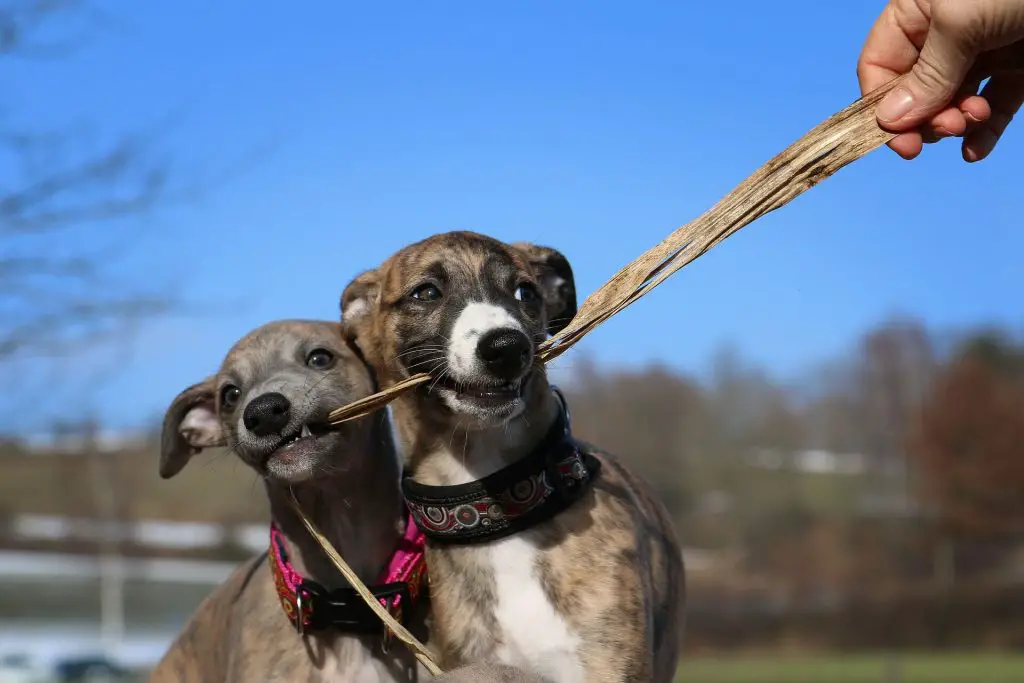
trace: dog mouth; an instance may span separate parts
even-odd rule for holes
[[[292,451],[303,450],[314,445],[318,439],[331,431],[326,423],[312,422],[302,423],[299,429],[281,439],[278,443],[266,456],[265,461],[275,456],[289,456]]]
[[[500,383],[488,383],[459,381],[449,376],[445,376],[430,387],[430,391],[437,389],[443,389],[453,392],[458,399],[476,403],[500,405],[510,403],[522,398],[529,380],[532,376],[532,372],[519,379],[512,381]]]

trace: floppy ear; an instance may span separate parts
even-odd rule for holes
[[[162,427],[159,472],[160,476],[165,479],[172,477],[182,470],[191,457],[205,448],[223,445],[224,439],[223,430],[215,410],[214,389],[214,377],[209,377],[201,383],[188,387],[175,398],[165,415]]]
[[[563,254],[552,248],[526,243],[517,243],[512,245],[525,255],[527,261],[535,273],[542,290],[547,311],[548,333],[553,335],[565,328],[576,314],[577,310],[576,292],[573,273],[570,264]]]
[[[346,286],[340,300],[340,304],[344,335],[350,341],[355,343],[365,352],[372,326],[372,316],[378,305],[380,292],[379,281],[379,275],[377,270],[369,270],[362,273]]]

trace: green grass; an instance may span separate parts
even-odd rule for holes
[[[676,679],[678,683],[1024,683],[1024,655],[984,654],[945,654],[928,655],[900,654],[890,656],[872,655],[806,657],[764,657],[748,656],[683,659]]]

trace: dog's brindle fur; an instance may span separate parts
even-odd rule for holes
[[[549,683],[548,681],[527,670],[498,663],[488,662],[480,662],[451,670],[431,680],[437,683]]]
[[[528,454],[546,434],[559,409],[536,353],[538,343],[564,327],[575,313],[576,301],[572,272],[564,256],[551,249],[525,244],[509,245],[476,233],[458,232],[433,236],[400,251],[375,270],[363,273],[346,288],[341,301],[345,327],[386,387],[418,371],[430,371],[438,380],[397,398],[391,407],[408,470],[418,482],[429,485],[459,484],[479,479]],[[501,661],[526,668],[556,681],[671,681],[675,672],[683,625],[683,569],[680,548],[666,512],[650,488],[609,455],[587,446],[603,465],[593,490],[556,518],[507,539],[467,547],[428,543],[427,558],[432,578],[433,637],[442,654],[443,667],[476,661]],[[517,378],[493,377],[473,356],[487,331],[523,332],[532,351]],[[500,405],[476,400],[470,391],[518,378],[518,396]]]
[[[332,590],[345,583],[293,511],[287,495],[291,487],[301,506],[368,585],[375,582],[405,527],[399,483],[399,464],[384,411],[371,419],[344,425],[341,430],[303,439],[286,452],[274,450],[284,436],[298,433],[302,425],[322,423],[331,409],[370,394],[375,389],[369,370],[347,344],[337,323],[313,321],[279,321],[256,329],[233,346],[216,375],[180,393],[168,410],[163,427],[160,473],[166,479],[181,470],[192,455],[207,447],[225,444],[264,479],[272,516],[287,537],[287,552],[297,571]],[[265,553],[242,566],[203,602],[149,679],[160,683],[344,681],[419,681],[431,679],[396,640],[386,656],[380,653],[380,638],[323,631],[300,637],[284,614]],[[281,392],[291,403],[289,423],[276,434],[255,435],[243,423],[243,413],[253,399],[269,392]],[[333,362],[310,367],[306,359],[319,349],[333,356]],[[229,385],[240,388],[234,409],[224,404],[223,395]],[[410,627],[422,639],[426,636],[423,607]]]

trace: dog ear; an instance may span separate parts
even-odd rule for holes
[[[373,314],[379,303],[380,288],[379,283],[379,275],[377,270],[368,270],[359,275],[345,287],[340,300],[341,315],[344,334],[347,340],[353,343],[365,353],[370,342]]]
[[[513,246],[525,255],[527,261],[535,273],[542,290],[547,311],[548,333],[553,335],[565,328],[576,314],[577,310],[576,290],[572,269],[566,257],[555,249],[528,243],[518,243]]]
[[[172,477],[182,470],[191,458],[205,448],[223,445],[224,439],[223,429],[215,410],[214,387],[214,377],[209,377],[201,383],[188,387],[175,398],[165,415],[162,427],[159,473],[162,478],[167,479]]]

